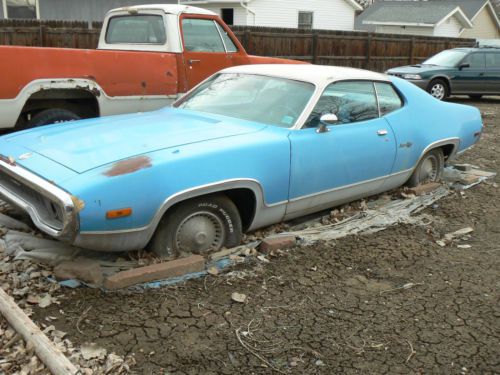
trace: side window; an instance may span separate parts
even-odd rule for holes
[[[471,53],[464,59],[462,63],[465,64],[470,64],[470,69],[484,69],[485,65],[485,54],[483,53]]]
[[[394,111],[404,106],[400,97],[394,89],[391,84],[385,83],[375,82],[375,88],[376,88],[380,111],[382,116]]]
[[[184,42],[184,46],[187,51],[200,52],[225,52],[225,48],[215,22],[213,20],[205,19],[191,19],[187,18],[182,20],[182,29]]]
[[[494,52],[492,53],[487,53],[486,56],[486,68],[489,69],[500,69],[500,53]]]
[[[227,52],[230,53],[237,52],[238,50],[236,46],[231,39],[227,33],[223,28],[223,27],[216,23],[218,31],[219,31],[221,36],[222,36],[223,42],[225,46]]]
[[[320,115],[331,113],[335,114],[339,120],[339,124],[353,123],[372,119],[378,117],[378,109],[374,87],[372,82],[364,81],[346,81],[331,84],[327,87],[318,101],[306,123],[306,127],[314,127],[318,126]]]

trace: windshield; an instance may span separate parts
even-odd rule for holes
[[[180,108],[216,114],[247,120],[259,122],[287,128],[293,126],[309,101],[315,89],[314,84],[275,77],[233,73],[224,73],[213,77],[178,102],[175,106]]]
[[[456,50],[445,50],[435,55],[427,60],[423,62],[423,64],[440,66],[447,67],[455,67],[465,56],[468,52]]]

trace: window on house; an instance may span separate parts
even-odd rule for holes
[[[305,29],[312,29],[313,27],[313,12],[307,12],[299,11],[298,16],[298,28]]]
[[[37,0],[3,0],[4,11],[6,11],[6,18],[12,19],[16,18],[21,19],[37,19]]]
[[[221,17],[226,24],[229,25],[234,25],[234,9],[232,8],[225,8],[221,9]]]

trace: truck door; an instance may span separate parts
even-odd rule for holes
[[[227,67],[234,65],[240,52],[232,40],[221,25],[215,19],[207,18],[195,18],[183,17],[181,20],[181,28],[184,52],[184,61],[188,86],[188,90],[212,74]]]

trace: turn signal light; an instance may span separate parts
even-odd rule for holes
[[[131,216],[132,212],[132,209],[130,208],[122,208],[124,209],[120,209],[107,211],[106,216],[107,219],[114,219],[124,217]]]

